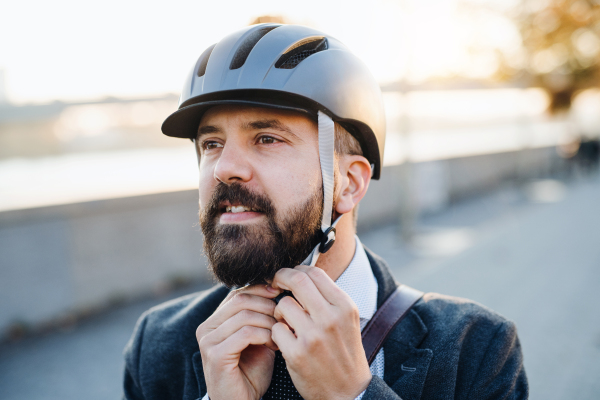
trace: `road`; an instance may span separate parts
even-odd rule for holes
[[[410,245],[400,242],[396,229],[392,226],[359,233],[363,243],[387,260],[398,280],[420,289],[473,299],[497,311],[516,322],[524,353],[526,370],[530,381],[531,399],[596,399],[600,398],[600,294],[600,179],[594,178],[570,183],[544,182],[519,188],[509,187],[489,195],[456,204],[435,215],[422,218]],[[136,320],[143,310],[167,298],[154,298],[119,308],[81,323],[67,331],[27,339],[0,347],[0,398],[4,400],[89,399],[120,398],[122,350],[131,333]],[[186,290],[198,290],[207,285],[200,285]],[[182,290],[168,297],[182,295]]]

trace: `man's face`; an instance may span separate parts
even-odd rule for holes
[[[215,276],[228,286],[241,286],[269,281],[278,269],[299,265],[316,244],[316,233],[320,228],[322,208],[322,188],[318,149],[317,124],[300,113],[265,108],[234,106],[219,106],[210,109],[205,113],[200,123],[196,146],[200,156],[200,221],[205,238],[204,247]]]

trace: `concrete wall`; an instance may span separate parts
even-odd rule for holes
[[[566,161],[559,157],[554,147],[549,147],[512,152],[473,156],[416,163],[411,165],[408,180],[403,176],[405,165],[400,165],[385,167],[380,181],[372,181],[367,194],[360,204],[358,220],[359,229],[368,229],[375,226],[391,223],[399,218],[400,212],[399,208],[402,201],[412,201],[416,212],[421,215],[438,211],[450,203],[494,189],[506,181],[520,182],[543,177],[566,167]],[[410,200],[403,197],[402,181],[409,182],[413,189]]]
[[[115,302],[162,290],[176,281],[210,279],[206,267],[206,261],[201,254],[202,238],[198,224],[197,190],[177,192],[0,213],[0,332],[17,322],[35,325],[72,313],[79,313]],[[508,180],[521,180],[543,176],[561,163],[553,148],[531,150],[418,163],[411,167],[409,180],[414,189],[413,199],[420,213],[434,212],[452,201],[491,189]],[[363,229],[396,222],[400,213],[402,166],[384,167],[381,180],[372,182],[367,195],[360,205],[359,228]]]
[[[16,322],[36,325],[72,312],[80,313],[115,302],[162,290],[169,285],[188,279],[207,279],[206,262],[201,253],[202,237],[197,221],[197,191],[187,191],[0,213],[0,328],[0,332]]]

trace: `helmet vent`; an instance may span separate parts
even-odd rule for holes
[[[269,32],[274,29],[280,26],[280,25],[266,27],[252,31],[245,39],[238,48],[231,62],[230,67],[231,70],[237,69],[243,66],[245,62],[251,51],[260,40],[263,37]]]
[[[318,52],[328,49],[328,43],[326,38],[322,37],[314,38],[304,39],[296,44],[282,55],[275,64],[275,68],[286,69],[292,69],[305,59]]]
[[[197,76],[200,77],[204,75],[206,71],[207,64],[211,54],[216,44],[214,44],[208,48],[203,52],[198,60],[197,65],[198,63],[197,70]]]

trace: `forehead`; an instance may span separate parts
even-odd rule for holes
[[[206,126],[215,126],[225,130],[229,128],[232,129],[248,126],[248,123],[256,121],[277,121],[285,125],[293,131],[304,131],[317,132],[317,123],[306,114],[295,111],[264,107],[259,107],[239,105],[219,105],[211,108],[205,112],[199,124],[199,128]]]

